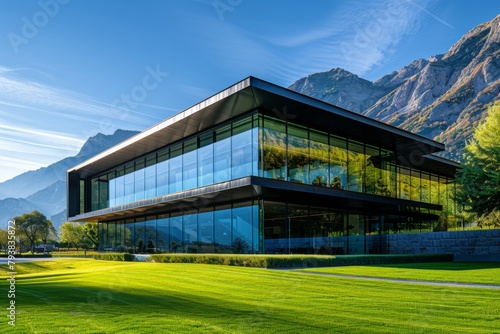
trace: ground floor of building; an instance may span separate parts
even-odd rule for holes
[[[284,254],[379,254],[390,253],[390,246],[387,241],[390,234],[424,232],[434,231],[442,223],[437,215],[427,212],[407,212],[399,214],[382,212],[353,210],[324,205],[320,206],[306,205],[290,202],[257,199],[248,201],[238,201],[221,205],[211,205],[191,207],[187,204],[176,206],[175,210],[165,213],[99,223],[99,251],[122,251],[138,253],[159,252],[182,253],[251,253]]]

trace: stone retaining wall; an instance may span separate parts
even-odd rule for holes
[[[369,236],[367,240],[367,246],[370,247],[376,241],[384,243],[386,249],[389,254],[453,254],[459,257],[476,257],[493,258],[500,257],[500,228],[493,230],[480,230],[468,231],[446,232],[435,232],[412,234],[392,234],[379,237],[373,236]]]

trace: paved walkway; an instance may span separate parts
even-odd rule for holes
[[[34,258],[26,257],[16,257],[15,260],[12,261],[15,263],[27,262],[42,261],[49,261],[62,259],[66,259],[68,258],[60,257],[32,257]],[[3,264],[7,264],[8,262],[8,258],[6,257],[0,257],[0,265]]]
[[[496,289],[500,290],[500,285],[485,284],[465,283],[444,282],[428,281],[419,280],[401,279],[397,279],[378,277],[351,275],[336,274],[320,272],[304,271],[297,271],[296,272],[313,275],[333,276],[334,277],[354,279],[373,281],[379,281],[399,283],[407,283],[414,284],[435,286],[450,287],[462,287],[473,288],[492,289]]]

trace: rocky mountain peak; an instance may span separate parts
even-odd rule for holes
[[[328,102],[355,112],[361,112],[387,92],[387,88],[374,86],[373,83],[341,68],[335,68],[325,72],[312,74],[297,81],[289,88],[304,94],[318,98]]]
[[[446,53],[431,56],[427,59],[418,59],[398,70],[384,76],[372,83],[344,70],[336,69],[311,75],[298,81],[290,87],[298,91],[379,120],[445,143],[447,147],[446,157],[460,160],[465,142],[472,134],[475,125],[485,117],[487,105],[500,99],[500,15],[492,20],[473,28],[457,41]]]
[[[99,133],[89,138],[82,147],[77,157],[89,157],[94,155],[118,143],[123,141],[136,134],[137,134],[137,131],[124,130],[118,129],[112,135],[107,135]]]

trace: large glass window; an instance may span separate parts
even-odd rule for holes
[[[253,216],[252,207],[247,203],[237,207],[233,208],[232,213],[232,220],[233,240],[232,245],[234,253],[248,253],[252,251],[252,236]]]
[[[328,136],[326,133],[322,133],[314,131],[310,131],[310,158],[311,166],[310,177],[313,185],[323,186],[325,187],[330,185],[329,177],[329,153]]]
[[[98,179],[92,179],[91,184],[91,206],[92,210],[98,210],[99,208],[99,184]]]
[[[420,188],[421,184],[420,171],[412,170],[411,171],[411,181],[410,179],[411,185],[411,200],[416,201],[420,201]]]
[[[430,181],[431,197],[431,198],[430,202],[433,204],[439,204],[439,195],[440,197],[439,190],[439,178],[437,175],[433,175],[432,173]]]
[[[183,234],[183,243],[187,253],[197,252],[198,238],[198,218],[196,212],[185,212],[183,218],[184,227]]]
[[[199,251],[203,253],[214,253],[214,244],[213,246],[214,238],[214,226],[213,222],[214,212],[211,210],[200,210],[200,213],[198,215],[198,237]]]
[[[231,130],[231,126],[227,126],[217,131],[216,132],[216,140],[217,140],[214,144],[214,182],[217,183],[227,181],[231,179],[231,136],[230,138]]]
[[[252,130],[247,130],[247,131],[237,134],[232,137],[232,177],[233,179],[242,177],[252,175],[253,164],[252,141]]]
[[[147,253],[154,253],[156,249],[157,245],[157,228],[156,224],[157,222],[155,217],[147,217],[145,224],[144,245],[145,249],[143,250]]]
[[[264,128],[262,131],[262,139],[261,143],[263,160],[263,177],[280,180],[285,180],[287,175],[286,168],[286,130],[284,122],[266,118],[264,122]]]
[[[141,200],[145,198],[145,171],[144,167],[145,167],[144,161],[143,161],[136,163],[134,175],[135,185],[134,184],[135,201]]]
[[[157,188],[156,183],[156,176],[157,172],[156,157],[150,157],[150,158],[146,160],[145,177],[145,198],[151,198],[156,196],[156,192]],[[163,179],[162,182],[165,182],[165,179]]]
[[[133,238],[134,242],[135,253],[141,253],[145,252],[146,246],[145,242],[146,236],[146,230],[145,223],[144,225],[145,220],[144,218],[140,218],[135,222],[134,227],[134,234]]]
[[[157,223],[157,243],[156,247],[159,251],[164,252],[169,251],[170,240],[169,223],[169,216],[168,214],[166,215],[162,215],[158,216]]]
[[[198,186],[204,186],[208,185],[213,184],[214,180],[214,174],[213,176],[214,166],[214,155],[213,134],[212,132],[200,135],[200,147],[197,152],[198,154]]]
[[[184,143],[183,166],[183,190],[188,189],[197,188],[197,179],[198,169],[197,154],[196,150],[197,146],[197,138],[194,138]]]
[[[308,133],[307,128],[289,125],[288,128],[288,163],[289,181],[305,184],[310,184],[309,177],[309,161],[310,161]]]
[[[214,229],[215,251],[218,253],[230,253],[231,239],[232,241],[231,230],[231,210],[229,206],[222,207],[218,207],[214,213]]]
[[[354,254],[365,254],[365,219],[364,215],[356,214],[349,214],[348,217],[347,235],[348,233],[347,242],[347,254],[351,255]]]
[[[125,196],[124,174],[124,170],[125,169],[121,168],[116,171],[115,187],[116,201],[116,205],[119,205],[124,204],[125,200],[124,196]]]
[[[364,186],[364,173],[366,158],[364,152],[363,145],[360,143],[349,141],[348,144],[349,157],[348,158],[348,190],[352,191],[363,192]]]
[[[291,246],[288,237],[288,223],[286,207],[286,203],[270,202],[265,202],[264,207],[264,241],[265,247],[264,252],[269,254],[278,253],[288,253]]]
[[[347,144],[345,139],[337,137],[331,136],[330,139],[330,187],[336,189],[346,189],[347,181],[347,168],[348,160]]]
[[[124,186],[124,202],[127,203],[133,202],[135,200],[134,173],[134,164],[131,164],[125,167]]]
[[[182,145],[177,145],[171,148],[171,158],[169,161],[169,193],[179,192],[183,190],[183,166]]]
[[[182,238],[183,240],[183,218],[181,213],[176,213],[171,215],[170,222],[170,252],[176,253],[180,252],[184,252]]]
[[[421,180],[420,193],[421,191],[420,201],[429,203],[431,199],[430,192],[431,188],[430,179],[430,175],[427,173],[422,172],[421,175]]]

